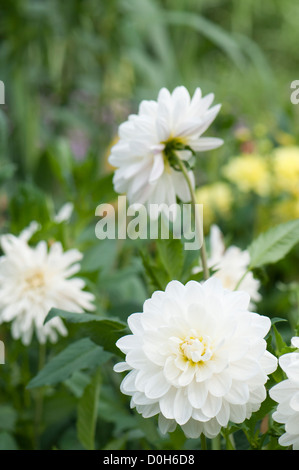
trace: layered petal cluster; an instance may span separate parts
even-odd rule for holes
[[[81,313],[85,310],[94,310],[94,297],[91,293],[84,291],[85,283],[82,279],[76,277],[70,278],[79,271],[82,254],[76,249],[69,250],[64,252],[61,243],[57,242],[53,243],[48,250],[46,241],[41,241],[34,247],[29,246],[28,241],[37,227],[33,224],[21,233],[19,237],[9,234],[3,235],[0,240],[3,254],[0,258],[0,323],[7,322],[12,322],[11,328],[12,336],[16,339],[21,339],[24,344],[29,345],[35,332],[40,343],[45,343],[48,338],[52,343],[57,340],[58,334],[67,335],[67,330],[59,317],[55,317],[44,325],[44,320],[51,308],[58,308],[74,312]]]
[[[250,256],[247,250],[242,250],[238,247],[232,245],[226,249],[223,239],[223,235],[218,226],[212,225],[210,232],[210,252],[207,266],[215,271],[214,276],[220,279],[224,287],[231,290],[235,289],[242,278],[242,280],[237,288],[246,292],[250,295],[251,303],[251,307],[262,298],[258,291],[260,287],[260,282],[254,278],[252,273],[247,271],[250,261]],[[199,272],[201,267],[194,268],[194,273]]]
[[[211,107],[214,97],[212,93],[202,97],[201,88],[197,88],[192,98],[185,87],[179,86],[171,94],[165,87],[160,90],[157,101],[144,100],[140,103],[138,114],[130,115],[127,121],[119,126],[119,141],[112,147],[108,162],[116,168],[114,179],[114,186],[117,193],[126,193],[130,203],[153,204],[166,204],[168,207],[176,203],[177,196],[184,202],[190,202],[190,192],[184,177],[180,171],[176,171],[169,163],[167,150],[176,148],[180,146],[183,150],[176,150],[177,157],[188,162],[192,156],[192,152],[204,151],[216,148],[222,144],[222,140],[217,138],[201,137],[215,118],[220,109],[220,105]],[[194,174],[189,170],[189,178],[194,184]],[[190,149],[183,149],[186,145]]]
[[[279,364],[285,373],[287,378],[273,387],[269,392],[272,399],[278,403],[277,409],[273,414],[273,419],[277,422],[285,425],[285,432],[279,439],[279,444],[283,446],[293,446],[293,450],[299,450],[299,352],[292,352],[282,355],[279,359]],[[299,349],[299,337],[294,337],[291,341],[293,347]]]
[[[249,297],[246,293],[224,289],[219,279],[211,278],[203,283],[191,281],[184,285],[177,281],[172,281],[167,285],[165,292],[157,291],[144,304],[143,312],[132,314],[127,321],[132,333],[120,339],[116,344],[126,356],[125,361],[116,364],[115,371],[120,372],[130,370],[121,383],[121,391],[125,394],[131,396],[131,405],[145,418],[159,414],[159,427],[163,433],[174,430],[179,423],[187,437],[196,438],[203,432],[208,438],[214,437],[230,422],[241,423],[260,407],[266,396],[267,375],[277,368],[277,359],[267,351],[264,338],[270,327],[269,318],[248,311]]]

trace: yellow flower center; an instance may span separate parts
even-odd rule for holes
[[[210,359],[212,355],[211,344],[211,339],[207,336],[203,336],[197,337],[192,335],[187,337],[181,342],[180,346],[180,350],[185,360],[187,360],[193,363],[198,363],[204,361],[206,361]]]
[[[45,284],[45,279],[43,271],[39,270],[30,273],[25,279],[26,290],[29,290],[38,289],[44,286]]]

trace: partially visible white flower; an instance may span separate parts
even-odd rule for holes
[[[246,273],[247,270],[250,263],[250,256],[247,250],[242,251],[239,247],[231,246],[226,249],[225,245],[223,241],[223,236],[218,226],[212,225],[210,232],[210,255],[208,259],[208,268],[215,270],[214,276],[220,279],[224,287],[233,290],[237,287],[239,281],[243,278],[242,282],[238,285],[238,290],[242,290],[248,293],[251,299],[251,307],[262,298],[258,291],[260,286],[260,282],[254,278],[251,272]],[[197,267],[192,271],[196,273],[201,271],[201,267]]]
[[[266,350],[266,342],[264,338],[271,326],[270,318],[248,311],[249,297],[248,293],[224,289],[219,279],[211,278],[203,283],[191,281],[184,285],[177,281],[171,281],[167,286],[165,292],[157,291],[144,304],[143,312],[133,314],[127,319],[132,334],[120,339],[116,344],[126,356],[125,361],[117,364],[114,369],[116,372],[130,371],[122,381],[121,388],[122,393],[131,396],[131,407],[136,409],[145,418],[159,414],[159,427],[163,433],[174,430],[179,423],[187,437],[196,438],[203,432],[208,438],[215,437],[228,422],[241,423],[260,407],[266,396],[265,384],[269,375],[277,368],[277,359]]]
[[[22,342],[28,346],[35,331],[40,343],[45,343],[48,338],[52,343],[58,340],[58,334],[66,335],[67,331],[61,319],[57,316],[44,325],[44,320],[51,308],[58,308],[74,312],[81,313],[85,310],[93,310],[94,295],[83,290],[85,283],[81,278],[69,278],[80,270],[81,253],[75,249],[69,250],[64,252],[61,243],[55,242],[48,249],[46,241],[41,241],[34,247],[29,246],[28,241],[38,228],[38,224],[34,222],[17,237],[11,234],[2,235],[0,240],[3,254],[0,258],[0,323],[12,321],[11,330],[13,338],[17,339],[21,338]]]
[[[273,419],[277,422],[285,425],[285,432],[279,439],[279,444],[282,446],[293,446],[293,450],[299,450],[299,352],[292,352],[282,355],[279,359],[279,364],[287,376],[287,379],[275,385],[269,392],[271,398],[278,403],[277,409],[273,414]],[[299,337],[293,337],[291,341],[293,347],[299,348]]]
[[[54,217],[54,221],[57,223],[67,222],[71,218],[72,212],[73,214],[74,205],[72,202],[68,202],[63,205]]]
[[[40,230],[40,225],[38,222],[34,221],[32,221],[29,225],[29,226],[22,230],[22,231],[19,236],[19,239],[25,241],[23,242],[28,242],[37,231]],[[1,237],[0,240],[1,242]]]
[[[127,121],[119,126],[119,140],[112,148],[108,163],[117,168],[114,177],[114,186],[117,193],[126,193],[130,204],[137,203],[146,204],[166,204],[170,206],[176,203],[177,196],[184,202],[189,202],[191,198],[189,189],[182,173],[171,166],[169,160],[169,151],[175,151],[180,160],[189,161],[192,157],[192,152],[205,151],[219,147],[223,142],[219,138],[201,137],[215,118],[219,111],[220,105],[210,107],[214,98],[212,93],[202,98],[201,88],[197,88],[192,98],[185,87],[179,86],[171,94],[165,87],[160,90],[157,101],[142,101],[137,115],[130,115]],[[189,170],[189,176],[194,185],[194,177],[193,172]],[[189,150],[184,149],[178,150],[178,146],[184,147],[189,145]]]

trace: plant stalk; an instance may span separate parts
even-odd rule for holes
[[[197,212],[197,206],[195,194],[191,181],[189,177],[188,172],[184,163],[180,158],[176,156],[176,161],[186,180],[191,197],[191,202],[194,214],[195,220],[195,229],[198,235],[198,239],[202,238],[202,245],[200,249],[200,252],[204,278],[206,281],[209,277],[209,270],[207,260],[207,255],[205,243],[204,236],[201,237],[201,231],[199,219],[199,216]]]
[[[205,435],[202,433],[200,437],[201,441],[201,450],[207,450],[207,444]]]
[[[34,439],[35,449],[38,449],[39,445],[40,428],[43,412],[43,408],[44,392],[43,388],[39,388],[36,392],[35,403],[34,429]],[[46,344],[40,344],[39,353],[38,372],[43,368],[45,364],[46,354]]]

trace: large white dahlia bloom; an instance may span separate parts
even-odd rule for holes
[[[279,439],[279,444],[282,446],[293,446],[293,450],[299,450],[299,352],[293,352],[282,355],[279,359],[279,364],[285,373],[287,378],[270,389],[269,393],[272,399],[278,403],[277,409],[273,414],[273,419],[277,422],[285,425],[285,432]],[[299,337],[295,337],[291,339],[292,346],[299,349]]]
[[[75,312],[81,313],[85,310],[93,310],[94,295],[83,290],[85,283],[81,278],[69,278],[80,270],[81,253],[75,249],[64,251],[60,242],[55,242],[48,249],[46,241],[41,241],[34,247],[29,246],[28,242],[37,227],[33,222],[30,227],[22,232],[19,237],[9,234],[3,235],[0,240],[3,254],[0,258],[0,323],[12,322],[11,331],[13,338],[22,340],[25,345],[30,344],[34,331],[40,343],[45,343],[48,338],[52,342],[57,341],[58,333],[65,336],[68,332],[60,318],[56,317],[44,325],[44,320],[51,308],[58,308]]]
[[[239,247],[233,245],[226,248],[223,239],[223,235],[218,226],[212,224],[210,232],[210,251],[208,261],[208,267],[216,272],[212,275],[220,279],[224,287],[231,290],[235,289],[239,283],[238,289],[246,292],[250,295],[251,303],[251,307],[262,298],[259,292],[260,282],[254,278],[252,273],[247,271],[250,261],[250,255],[247,249],[242,251]],[[195,273],[201,271],[201,267],[197,267],[192,271]]]
[[[206,130],[215,118],[220,109],[220,105],[211,106],[214,97],[212,93],[202,98],[201,88],[197,88],[192,98],[185,87],[179,86],[171,94],[165,87],[160,90],[157,101],[142,101],[139,107],[138,114],[130,115],[127,121],[121,124],[119,128],[119,141],[112,147],[109,159],[110,164],[116,168],[114,176],[114,186],[117,193],[126,193],[130,203],[153,204],[166,204],[170,206],[176,203],[176,195],[184,202],[190,202],[190,192],[184,177],[180,171],[176,171],[170,164],[170,156],[173,151],[178,157],[186,162],[190,162],[193,152],[204,151],[216,148],[223,143],[220,138],[200,137]],[[194,185],[194,174],[189,170],[189,176]]]
[[[267,375],[275,370],[277,365],[277,359],[267,351],[264,338],[270,327],[269,318],[248,311],[249,297],[246,293],[224,289],[218,279],[211,278],[203,283],[191,281],[184,285],[177,281],[171,281],[167,286],[165,292],[157,291],[144,304],[143,312],[132,314],[127,320],[132,333],[120,339],[116,344],[126,356],[125,362],[116,363],[115,371],[120,372],[130,370],[121,383],[121,391],[125,394],[131,396],[131,404],[144,418],[159,414],[159,427],[163,433],[174,430],[177,424],[181,426],[187,437],[196,438],[203,432],[208,438],[214,437],[230,422],[241,423],[260,407],[266,396]]]

